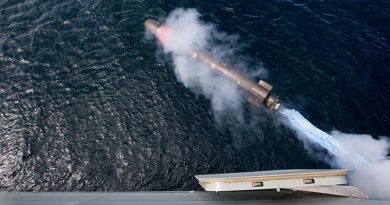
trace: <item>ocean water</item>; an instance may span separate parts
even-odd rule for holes
[[[328,131],[335,129],[348,133],[370,134],[374,136],[390,135],[390,4],[386,1],[268,1],[264,0],[252,1],[143,1],[105,0],[95,1],[55,0],[51,1],[29,0],[2,0],[0,4],[0,190],[53,191],[191,190],[200,188],[195,179],[196,174],[295,168],[329,168],[327,164],[306,151],[293,132],[283,125],[275,114],[262,108],[258,109],[245,105],[243,122],[227,115],[217,120],[212,112],[209,99],[194,94],[177,81],[170,61],[158,55],[159,49],[154,41],[145,40],[143,22],[148,18],[163,19],[174,8],[197,8],[204,21],[211,22],[224,32],[240,35],[241,53],[248,58],[253,68],[261,64],[269,71],[265,80],[274,86],[273,93],[280,97],[286,107],[294,107],[321,130]]]

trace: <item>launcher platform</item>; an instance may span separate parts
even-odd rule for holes
[[[223,174],[203,175],[197,175],[196,177],[199,181],[200,185],[207,191],[223,192],[228,191],[239,191],[262,190],[271,190],[273,189],[279,192],[281,189],[285,189],[335,195],[342,196],[349,196],[357,198],[366,198],[366,195],[362,191],[355,187],[349,186],[340,186],[348,183],[346,176],[348,172],[347,170],[339,169],[295,169],[293,170],[276,170],[270,171],[248,172]]]

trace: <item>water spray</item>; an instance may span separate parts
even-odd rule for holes
[[[328,150],[332,155],[337,156],[341,159],[346,162],[351,159],[354,159],[354,161],[348,162],[352,166],[358,166],[367,164],[368,162],[364,157],[358,154],[355,150],[350,147],[346,147],[344,146],[332,136],[321,130],[316,127],[300,114],[300,113],[293,109],[287,109],[283,108],[278,111],[285,117],[290,125],[290,127],[297,131],[300,136],[304,136],[306,138]]]

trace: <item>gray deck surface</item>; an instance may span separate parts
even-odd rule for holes
[[[106,193],[98,192],[0,192],[0,205],[47,205],[51,204],[58,205],[109,205],[141,204],[160,205],[190,205],[194,204],[198,205],[243,204],[248,205],[253,204],[262,205],[289,204],[293,205],[298,204],[320,204],[333,205],[337,204],[346,205],[379,205],[390,204],[390,201],[378,201],[336,197],[325,195],[301,192],[297,192],[282,190],[281,192],[271,191],[231,192],[216,193],[212,192],[121,192],[110,192]]]

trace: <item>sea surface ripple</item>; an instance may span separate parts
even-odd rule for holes
[[[263,109],[258,110],[245,105],[243,122],[228,116],[218,121],[211,111],[209,100],[192,93],[176,80],[171,63],[159,54],[159,48],[154,41],[145,40],[143,22],[148,18],[160,19],[177,7],[197,8],[205,21],[213,22],[224,32],[241,35],[242,55],[248,56],[254,69],[262,63],[269,72],[266,80],[274,86],[274,92],[288,106],[294,107],[322,129],[328,131],[335,129],[345,132],[390,136],[390,25],[390,6],[388,1],[283,1],[251,0],[237,1],[219,0],[215,1],[89,0],[2,0],[0,4],[0,191],[119,191],[142,190],[191,190],[200,188],[195,179],[196,174],[295,168],[327,168],[327,164],[308,154],[291,131],[284,127],[273,114]]]

